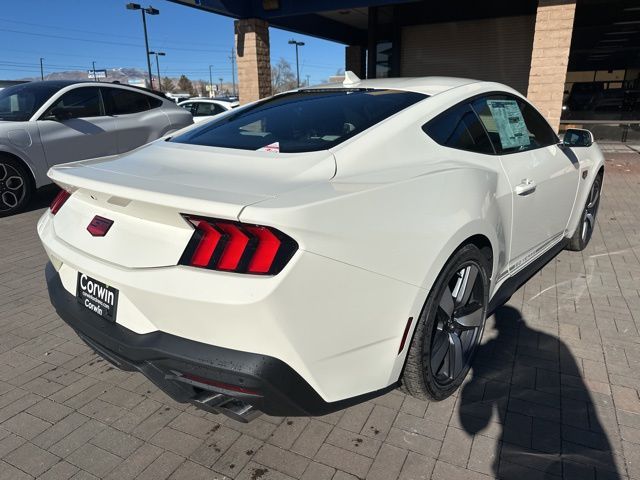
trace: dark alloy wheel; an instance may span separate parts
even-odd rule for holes
[[[19,212],[28,202],[31,196],[31,190],[32,190],[30,178],[24,167],[16,161],[10,158],[0,157],[0,217],[7,216]]]
[[[580,222],[569,243],[567,249],[575,251],[582,251],[588,244],[594,231],[597,213],[599,205],[603,176],[599,174],[594,181],[588,194],[584,209],[582,213]]]
[[[468,373],[475,350],[482,336],[484,327],[488,300],[488,262],[483,253],[474,245],[466,245],[453,255],[441,273],[428,297],[420,317],[408,355],[403,376],[403,385],[405,390],[412,395],[421,398],[440,400],[449,396],[458,388]]]

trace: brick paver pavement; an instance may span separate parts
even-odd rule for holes
[[[93,354],[54,313],[48,301],[43,272],[46,259],[35,232],[35,223],[42,209],[0,220],[0,479],[183,479],[374,479],[556,479],[597,479],[640,478],[640,211],[640,155],[610,150],[603,198],[596,232],[586,252],[565,252],[539,272],[489,322],[472,374],[458,395],[438,404],[419,401],[396,392],[334,414],[317,418],[278,418],[262,416],[247,426],[173,402],[140,375],[120,372]]]

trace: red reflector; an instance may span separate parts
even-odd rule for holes
[[[50,211],[54,216],[60,209],[67,200],[70,197],[71,193],[63,189],[56,195],[50,206]]]
[[[402,352],[404,348],[407,337],[412,323],[413,317],[409,317],[403,334],[398,352],[398,354]]]
[[[258,237],[259,242],[255,252],[249,264],[248,271],[252,273],[266,273],[270,270],[281,243],[279,239],[267,228],[258,226],[252,226],[250,227],[246,227],[249,232]]]
[[[190,380],[200,383],[204,384],[209,385],[223,389],[252,395],[258,395],[258,392],[244,387],[238,386],[216,381],[190,374],[185,373],[181,375]]]
[[[203,220],[199,220],[196,228],[202,233],[202,237],[192,257],[191,262],[192,266],[206,267],[208,264],[222,235],[220,233],[217,229],[205,221]]]
[[[88,232],[95,237],[104,237],[109,230],[113,224],[113,220],[112,220],[96,215],[87,227]]]
[[[229,237],[224,250],[216,267],[221,270],[234,270],[237,268],[241,258],[250,239],[235,225],[228,223],[216,223],[217,227],[225,233],[229,235]]]

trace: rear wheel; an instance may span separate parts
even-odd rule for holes
[[[574,251],[581,251],[585,249],[589,242],[593,233],[595,226],[596,218],[599,205],[603,177],[600,173],[594,181],[590,190],[582,213],[580,222],[569,242],[567,249]]]
[[[0,156],[0,217],[3,217],[14,214],[22,210],[28,204],[31,197],[33,188],[30,175],[26,168],[19,162],[12,158],[8,157]]]
[[[404,390],[415,397],[424,399],[441,400],[451,395],[460,385],[468,373],[474,353],[483,333],[488,302],[489,268],[487,259],[475,245],[465,245],[452,256],[437,279],[428,297],[418,322],[408,354],[402,380]]]

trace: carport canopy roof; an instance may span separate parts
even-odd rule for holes
[[[349,45],[367,45],[369,22],[369,7],[378,7],[378,24],[390,24],[399,26],[535,14],[538,4],[537,0],[489,0],[480,2],[476,0],[461,0],[453,2],[444,0],[179,0],[169,0],[174,2],[237,19],[256,18],[266,20],[272,26],[297,33],[313,36]],[[577,0],[577,5],[569,64],[569,70],[605,70],[631,68],[640,68],[640,6],[637,0]],[[559,4],[567,0],[557,0]]]

